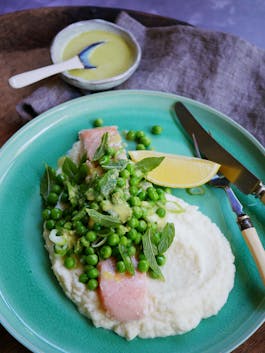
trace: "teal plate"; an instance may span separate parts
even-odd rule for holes
[[[229,240],[236,259],[236,273],[235,284],[226,304],[217,315],[202,321],[197,328],[183,335],[152,339],[135,339],[129,342],[110,331],[93,327],[89,320],[80,314],[72,302],[65,297],[50,268],[48,256],[43,244],[41,222],[41,200],[39,194],[39,182],[46,162],[55,167],[57,159],[67,151],[76,139],[79,130],[92,127],[93,119],[101,117],[106,125],[117,124],[121,131],[132,129],[141,129],[150,135],[150,127],[155,124],[161,125],[164,130],[160,136],[152,136],[153,147],[158,151],[187,155],[192,155],[192,149],[180,126],[174,122],[172,106],[176,100],[183,101],[215,138],[225,146],[260,178],[265,180],[264,162],[265,152],[262,146],[246,131],[221,113],[192,100],[165,93],[142,91],[114,91],[95,94],[68,102],[50,110],[27,124],[4,145],[0,152],[0,310],[1,322],[14,337],[34,352],[107,353],[162,353],[204,353],[229,352],[250,336],[264,321],[265,304],[264,289],[251,256],[243,240],[230,207],[223,191],[207,187],[205,196],[190,196],[183,190],[175,190],[175,194],[189,202],[195,204],[219,226]],[[235,190],[252,219],[264,243],[265,223],[264,205],[252,196],[246,196]]]

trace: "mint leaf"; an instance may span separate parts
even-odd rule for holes
[[[70,180],[74,180],[78,171],[78,169],[77,165],[73,162],[71,158],[67,157],[66,156],[62,165],[62,169],[63,173],[67,175]]]
[[[120,254],[125,265],[126,271],[131,274],[134,275],[135,273],[134,265],[133,264],[131,258],[128,254],[128,248],[121,244],[118,245],[120,246],[118,246]]]
[[[54,185],[56,182],[56,173],[54,169],[47,165],[45,165],[45,171],[42,177],[40,185],[40,194],[45,202],[46,201],[47,201],[48,196],[50,193],[52,185]]]
[[[127,165],[128,164],[128,160],[122,159],[121,159],[117,161],[110,161],[109,163],[105,164],[101,164],[102,167],[107,170],[112,169],[116,169],[120,171],[124,169]]]
[[[107,131],[106,133],[104,133],[102,137],[101,142],[95,153],[93,158],[92,161],[98,161],[105,153],[106,149],[108,145],[108,137],[109,135]]]
[[[162,232],[160,241],[158,245],[158,251],[161,255],[162,254],[169,248],[173,241],[175,234],[175,228],[173,223],[167,223],[163,229]]]
[[[100,191],[105,198],[107,198],[111,192],[115,189],[117,182],[118,177],[119,175],[119,171],[115,169],[107,171],[99,181],[99,185]]]
[[[152,236],[152,232],[150,228],[149,228],[143,236],[142,239],[143,247],[143,251],[146,258],[148,262],[151,269],[158,275],[160,279],[164,280],[164,277],[157,263],[155,255],[157,254],[157,250],[155,246],[152,242],[151,240]]]
[[[161,156],[163,157],[148,157],[143,159],[136,163],[136,167],[142,171],[143,173],[147,173],[154,169],[161,164],[165,157]]]
[[[107,215],[102,214],[97,211],[96,210],[87,208],[86,211],[89,216],[97,223],[103,226],[108,227],[115,227],[121,224],[120,220],[117,218]]]

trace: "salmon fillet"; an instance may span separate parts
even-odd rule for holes
[[[141,319],[145,314],[147,291],[147,287],[146,274],[135,271],[135,275],[131,276],[130,275],[117,273],[115,269],[115,263],[114,259],[109,259],[104,261],[100,262],[99,267],[100,274],[99,279],[99,297],[104,308],[110,316],[114,319],[124,322]]]

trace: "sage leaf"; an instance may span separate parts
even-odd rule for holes
[[[62,171],[67,175],[70,180],[74,180],[75,179],[78,172],[78,168],[76,164],[75,164],[71,158],[67,157],[66,156],[62,165]]]
[[[119,244],[118,248],[123,261],[125,265],[126,271],[131,274],[134,275],[135,273],[135,271],[133,263],[131,258],[128,254],[128,248],[121,244]]]
[[[120,220],[119,219],[112,216],[102,214],[96,210],[87,208],[86,211],[89,216],[97,223],[103,226],[108,227],[115,227],[121,224]]]
[[[163,157],[148,157],[143,159],[136,163],[136,167],[142,171],[145,174],[149,172],[159,166],[164,159],[165,157],[161,156]]]
[[[157,263],[155,255],[157,254],[157,250],[155,246],[152,242],[152,232],[150,228],[145,232],[145,233],[142,238],[143,250],[145,256],[148,262],[151,269],[158,275],[161,280],[164,280],[164,277]]]
[[[107,131],[106,133],[104,133],[102,137],[101,142],[95,153],[93,158],[92,161],[98,161],[105,153],[108,143],[108,137],[109,135]]]
[[[45,202],[46,201],[47,201],[48,196],[50,193],[52,185],[54,185],[56,182],[56,173],[54,169],[47,165],[45,165],[45,171],[41,179],[40,188],[40,194]]]
[[[162,254],[169,248],[173,241],[175,234],[175,228],[173,223],[167,223],[163,229],[162,232],[160,241],[157,248],[159,253]]]

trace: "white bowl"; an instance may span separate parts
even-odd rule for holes
[[[135,71],[139,65],[141,57],[141,49],[138,43],[134,37],[130,32],[115,24],[99,19],[94,20],[80,21],[67,26],[56,35],[51,46],[50,52],[53,63],[58,63],[63,61],[62,57],[66,45],[75,37],[82,33],[92,30],[101,30],[115,33],[123,37],[132,47],[134,49],[135,55],[133,63],[128,70],[116,76],[100,80],[88,80],[72,75],[67,72],[62,72],[62,78],[70,84],[85,90],[91,90],[95,91],[102,90],[106,90],[114,87],[126,81]]]

